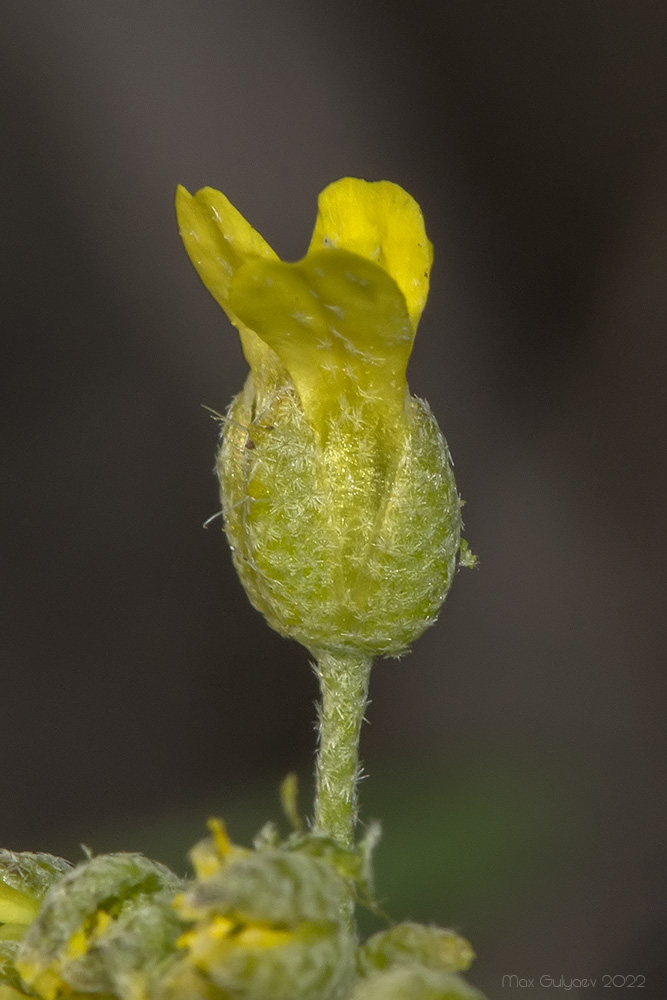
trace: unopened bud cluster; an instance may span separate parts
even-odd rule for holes
[[[297,832],[281,842],[270,824],[258,835],[253,850],[231,844],[220,821],[209,822],[211,834],[191,851],[195,877],[183,882],[162,865],[134,853],[92,856],[75,867],[48,855],[0,853],[0,1000],[34,997],[49,1000],[333,1000],[481,1000],[459,975],[474,959],[469,943],[453,932],[415,924],[400,924],[372,936],[360,947],[349,916],[356,899],[369,897],[370,846],[345,850],[326,837]]]

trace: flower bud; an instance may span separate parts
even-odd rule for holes
[[[126,1000],[135,1000],[156,966],[173,951],[180,926],[172,905],[173,895],[180,881],[162,865],[135,854],[99,855],[82,863],[52,886],[44,899],[39,913],[20,945],[15,965],[23,981],[37,997],[47,1000],[78,994],[106,994]]]
[[[475,957],[470,942],[451,930],[409,922],[404,922],[372,935],[359,950],[358,962],[360,970],[364,975],[393,966],[417,963],[431,969],[449,972],[467,971]]]
[[[405,374],[417,325],[426,300],[432,253],[418,205],[398,185],[347,178],[329,186],[320,196],[317,222],[307,257],[293,265],[282,261],[219,192],[204,188],[193,197],[179,188],[177,207],[183,241],[200,275],[239,331],[251,372],[243,392],[234,400],[225,421],[217,464],[225,526],[237,570],[251,600],[273,627],[316,652],[351,652],[369,655],[397,655],[435,619],[451,584],[460,547],[460,505],[447,446],[426,403],[409,395]]]
[[[190,926],[178,941],[184,956],[167,971],[156,993],[163,1000],[179,1000],[183,997],[267,1000],[340,1000],[348,994],[354,972],[355,940],[343,917],[348,912],[353,890],[350,881],[328,860],[285,845],[267,843],[251,852],[234,846],[226,838],[223,827],[215,821],[209,824],[214,837],[196,846],[192,854],[198,877],[176,901],[178,913]]]

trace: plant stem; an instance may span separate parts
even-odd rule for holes
[[[358,751],[361,725],[366,710],[371,658],[357,654],[322,653],[317,655],[316,672],[320,682],[322,700],[319,709],[319,746],[316,767],[315,831],[330,836],[346,847],[353,846],[358,804],[357,787],[360,775]]]

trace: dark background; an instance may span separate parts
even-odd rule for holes
[[[452,447],[477,571],[461,573],[439,621],[405,660],[376,665],[364,742],[363,817],[382,816],[386,835],[378,853],[379,891],[393,915],[457,925],[480,953],[470,977],[493,996],[574,996],[554,988],[510,990],[501,977],[646,975],[643,998],[658,997],[667,863],[664,844],[665,459],[667,332],[667,6],[648,2],[355,2],[8,0],[0,28],[2,232],[2,631],[0,655],[0,842],[15,849],[41,849],[79,858],[82,840],[95,850],[140,849],[185,870],[184,856],[210,809],[228,816],[237,839],[279,811],[275,789],[289,768],[304,775],[303,808],[308,809],[316,689],[304,651],[274,635],[250,607],[234,575],[218,521],[201,530],[218,505],[212,469],[217,430],[201,403],[222,411],[246,377],[236,334],[198,280],[180,245],[172,205],[175,184],[219,187],[286,260],[300,258],[309,242],[318,191],[341,175],[398,181],[421,203],[436,255],[430,298],[409,370],[411,389],[429,400]]]

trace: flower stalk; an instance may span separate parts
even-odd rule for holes
[[[348,653],[321,653],[315,666],[321,689],[321,702],[319,710],[319,745],[316,764],[316,790],[314,831],[329,836],[345,847],[353,847],[358,811],[358,784],[360,779],[359,750],[360,731],[368,701],[368,687],[372,659],[366,656]]]

